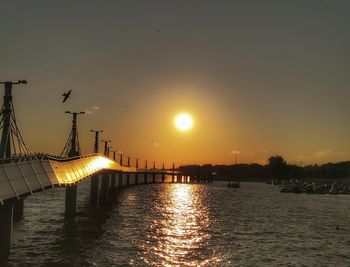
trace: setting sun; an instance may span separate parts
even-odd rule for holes
[[[181,131],[187,131],[191,129],[193,124],[193,120],[191,116],[189,114],[185,113],[179,113],[175,118],[174,122],[177,129]]]

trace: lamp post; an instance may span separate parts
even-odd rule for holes
[[[2,81],[0,83],[5,85],[5,91],[3,109],[2,114],[2,132],[0,148],[0,158],[11,158],[11,138],[12,134],[11,127],[11,120],[13,111],[12,108],[12,85],[17,84],[27,84],[27,80],[18,80],[18,82]],[[0,207],[0,262],[7,259],[10,254],[11,245],[12,241],[12,232],[13,222],[14,206],[10,201]],[[19,200],[19,205],[23,205],[23,199]]]
[[[71,136],[70,149],[68,152],[68,157],[74,157],[79,155],[80,154],[79,147],[76,145],[80,144],[78,142],[77,129],[77,116],[80,115],[85,114],[85,112],[77,112],[65,111],[66,114],[71,114],[72,116],[72,129]]]
[[[108,143],[112,142],[110,141],[112,140],[102,140],[100,141],[104,143],[104,155],[108,157]]]
[[[94,150],[94,153],[99,153],[99,135],[102,131],[103,133],[103,130],[92,130],[91,128],[90,132],[94,132],[95,134]]]
[[[96,175],[91,178],[90,189],[90,203],[94,205],[96,205],[98,202],[98,193],[99,181],[99,177],[100,176]],[[103,132],[103,130],[94,130],[92,129],[89,131],[95,133],[94,152],[95,153],[99,153],[99,134]]]
[[[113,150],[110,152],[113,152],[113,160],[116,161],[116,154],[119,152],[117,150]]]
[[[122,151],[118,151],[118,153],[120,156],[120,165],[123,166],[123,152]]]
[[[110,154],[110,153],[112,146],[108,146],[107,149],[107,155],[109,158]]]
[[[107,203],[109,190],[108,191],[109,185],[109,175],[108,173],[104,173],[102,176],[101,187],[100,198],[100,202],[103,204]],[[102,140],[100,141],[104,143],[104,154],[107,158],[109,156],[108,153],[108,143],[112,142],[110,141],[112,140]]]
[[[1,138],[0,151],[0,158],[10,158],[11,156],[11,119],[13,111],[12,108],[12,85],[21,84],[27,84],[27,80],[18,80],[18,82],[2,81],[0,83],[5,85],[5,91],[3,109],[2,119],[3,121],[3,129]]]

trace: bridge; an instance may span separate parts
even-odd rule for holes
[[[17,125],[12,98],[12,85],[27,84],[27,80],[20,80],[16,82],[0,82],[5,85],[4,101],[0,113],[0,127],[2,131],[0,147],[0,262],[7,259],[10,255],[12,236],[13,222],[20,221],[23,215],[24,203],[25,198],[35,193],[58,187],[66,187],[65,208],[65,220],[72,220],[76,214],[77,188],[79,182],[90,178],[90,204],[95,205],[104,205],[110,201],[118,188],[134,185],[153,183],[164,183],[167,175],[171,176],[171,182],[209,182],[207,178],[190,177],[185,175],[172,164],[172,168],[166,169],[163,162],[162,168],[156,168],[156,162],[153,162],[153,168],[149,168],[147,159],[143,169],[139,165],[139,159],[135,159],[136,166],[131,166],[130,157],[127,157],[127,164],[123,164],[123,154],[119,152],[120,156],[119,163],[116,159],[117,151],[113,151],[113,158],[110,157],[110,148],[108,144],[111,140],[101,140],[104,144],[104,154],[99,154],[99,135],[103,130],[91,130],[95,135],[94,154],[81,155],[78,136],[77,119],[79,115],[83,116],[84,112],[77,112],[65,111],[72,116],[72,128],[64,149],[60,155],[53,155],[42,153],[33,153],[26,145]],[[129,178],[134,173],[134,179]]]

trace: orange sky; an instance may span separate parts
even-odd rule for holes
[[[52,3],[26,3],[11,1],[2,5],[3,14],[0,19],[0,33],[7,41],[0,43],[2,63],[0,67],[1,80],[28,79],[28,85],[14,88],[14,102],[19,125],[28,146],[34,151],[60,153],[69,134],[72,119],[63,111],[87,111],[86,115],[79,118],[79,134],[83,153],[91,153],[93,136],[89,129],[104,128],[103,139],[111,139],[113,148],[139,158],[158,162],[232,164],[236,154],[239,162],[265,162],[270,155],[280,154],[289,162],[301,164],[350,160],[349,137],[350,92],[349,63],[345,56],[350,46],[348,9],[350,4],[346,2],[316,2],[305,4],[253,1],[254,5],[244,1],[206,2],[187,1],[167,3],[155,1],[136,3],[110,1],[103,4],[85,1]],[[188,132],[179,132],[173,125],[174,116],[183,110],[194,117],[194,128]],[[65,104],[61,104],[61,94],[68,89],[73,89],[72,96]]]

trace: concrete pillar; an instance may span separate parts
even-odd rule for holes
[[[119,187],[122,187],[122,182],[123,174],[121,171],[119,174]]]
[[[15,199],[13,202],[13,220],[14,222],[18,222],[23,218],[24,204],[24,199],[20,199],[20,200]]]
[[[163,172],[162,177],[162,183],[166,182],[165,181],[165,176]]]
[[[65,205],[65,215],[66,219],[70,219],[74,217],[76,214],[76,210],[77,192],[77,185],[72,185],[67,187],[66,186]]]
[[[130,184],[130,175],[131,174],[127,173],[127,180],[126,185],[129,186]],[[131,167],[130,156],[126,157],[128,158],[127,165],[127,167]]]
[[[130,184],[130,175],[131,174],[127,173],[127,178],[126,185],[129,186]]]
[[[100,203],[106,203],[108,199],[108,195],[109,181],[109,174],[103,174],[102,177],[101,185],[100,198]]]
[[[147,182],[148,178],[147,180],[148,176],[147,178],[148,174],[145,172],[147,172],[148,166],[148,160],[145,160],[145,167],[144,180],[144,184],[147,184],[148,180]]]
[[[176,182],[175,181],[175,165],[173,162],[172,169],[172,183]]]
[[[114,173],[111,173],[110,178],[110,183],[109,187],[108,194],[110,200],[113,201],[115,197],[116,187],[116,172],[112,172]]]
[[[154,172],[152,175],[152,182],[155,183],[156,181],[156,176]],[[156,163],[157,162],[153,161],[153,171],[157,170],[156,169]]]
[[[111,187],[112,191],[115,190],[116,186],[116,177],[117,173],[115,171],[113,174],[112,172],[111,183]]]
[[[135,173],[135,185],[138,185],[139,181],[138,180],[138,175],[139,174]]]
[[[98,202],[98,197],[99,181],[99,177],[98,175],[91,177],[90,192],[90,203],[94,205],[96,205]]]
[[[13,205],[11,202],[7,202],[9,203],[6,203],[2,206],[0,206],[0,262],[8,259],[10,252],[12,240],[12,236],[13,216]]]
[[[182,175],[177,175],[177,183],[182,183]]]

